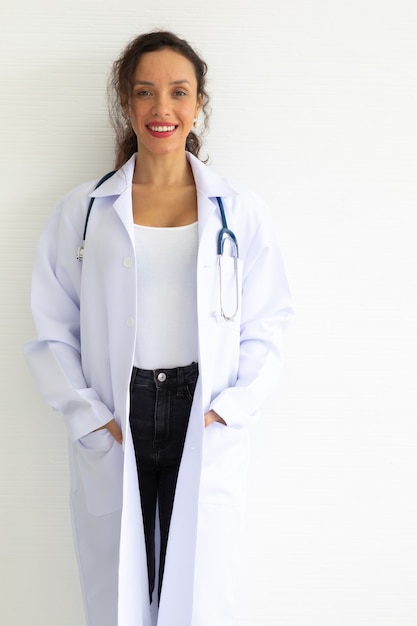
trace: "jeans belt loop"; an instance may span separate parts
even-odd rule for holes
[[[183,396],[184,390],[184,375],[183,368],[179,367],[177,369],[177,396],[179,397]]]

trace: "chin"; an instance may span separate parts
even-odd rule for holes
[[[185,150],[185,144],[177,145],[179,144],[173,145],[169,145],[168,142],[164,145],[162,145],[162,140],[156,140],[161,142],[161,145],[157,146],[153,145],[154,146],[143,146],[144,150],[143,151],[151,154],[155,156],[165,156],[177,153],[182,154]],[[141,148],[141,145],[138,146],[138,152]]]

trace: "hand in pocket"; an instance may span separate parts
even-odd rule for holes
[[[116,441],[121,444],[122,444],[123,440],[122,436],[122,432],[120,427],[115,420],[116,419],[112,419],[111,421],[99,428],[94,430],[93,432],[104,429],[106,428],[111,434]]]

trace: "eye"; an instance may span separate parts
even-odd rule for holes
[[[174,95],[174,96],[178,97],[182,97],[187,95],[187,93],[183,90],[177,89],[179,90],[175,90]]]
[[[138,97],[147,97],[151,95],[151,92],[147,90],[142,90],[135,92],[135,96]]]

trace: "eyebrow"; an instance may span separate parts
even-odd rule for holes
[[[133,83],[133,87],[134,85],[138,85],[155,86],[155,84],[151,82],[142,80],[138,80]],[[179,85],[187,83],[191,85],[190,81],[186,79],[182,79],[180,80],[172,81],[168,84],[171,85]]]

